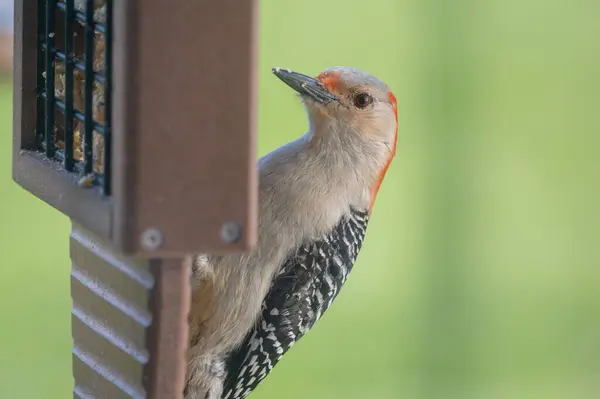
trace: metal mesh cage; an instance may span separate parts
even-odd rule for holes
[[[110,173],[111,159],[111,111],[112,11],[112,0],[38,0],[37,114],[36,133],[40,149],[50,159],[62,162],[65,171],[82,174],[80,184],[84,186],[100,185],[104,195],[110,195],[111,189]]]

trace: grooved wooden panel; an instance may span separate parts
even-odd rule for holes
[[[185,377],[190,289],[191,258],[141,261],[119,255],[110,244],[79,225],[74,224],[70,238],[72,312],[74,394],[76,398],[140,398],[168,398],[177,399],[182,397]]]
[[[150,294],[155,282],[146,262],[134,261],[115,254],[108,245],[81,227],[74,226],[71,235],[70,250],[72,266],[71,290],[73,302],[72,313],[72,331],[74,343],[73,354],[73,368],[76,387],[75,393],[82,397],[101,397],[146,398],[147,394],[143,386],[144,369],[149,361],[150,354],[146,347],[146,336],[148,328],[152,325],[152,313],[148,306]]]

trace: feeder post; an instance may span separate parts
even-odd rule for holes
[[[17,184],[68,217],[73,224],[70,239],[74,398],[182,398],[185,377],[191,266],[195,254],[249,251],[257,241],[256,101],[258,0],[84,0],[85,10],[77,8],[74,0],[15,0],[13,177]],[[104,66],[96,67],[98,46],[103,46]],[[63,79],[73,92],[57,93]],[[81,139],[81,156],[76,143]]]

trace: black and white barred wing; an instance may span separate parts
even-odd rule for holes
[[[225,382],[223,399],[245,399],[269,373],[281,358],[319,319],[329,307],[339,292],[352,268],[363,243],[369,216],[366,212],[353,211],[339,223],[332,232],[319,241],[305,243],[290,257],[273,283],[263,303],[262,315],[257,325],[242,345],[228,357],[226,367],[227,378]]]

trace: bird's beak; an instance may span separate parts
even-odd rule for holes
[[[327,90],[323,84],[318,80],[312,77],[308,76],[286,69],[277,67],[272,69],[272,72],[285,83],[300,94],[305,95],[318,102],[324,104],[326,104],[332,101],[336,101],[339,99]]]

